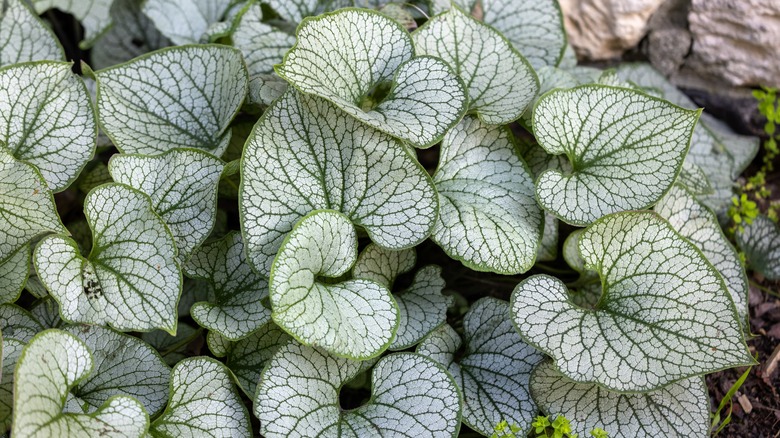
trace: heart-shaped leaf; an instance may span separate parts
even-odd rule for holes
[[[32,11],[24,0],[9,0],[0,5],[0,67],[23,62],[50,60],[64,60],[63,50],[51,29]]]
[[[469,101],[469,111],[474,112],[487,124],[507,124],[519,118],[539,91],[539,83],[533,69],[526,59],[501,35],[488,26],[479,22],[465,13],[457,6],[449,11],[434,17],[412,35],[418,54],[438,57],[450,64],[467,86]]]
[[[759,272],[768,279],[773,280],[780,279],[780,231],[775,223],[762,214],[755,218],[751,224],[747,225],[736,233],[736,242],[742,252],[744,252],[749,265],[753,269]]]
[[[531,376],[531,393],[542,411],[550,415],[563,415],[571,421],[572,432],[584,436],[595,427],[603,428],[610,438],[654,438],[658,437],[681,438],[709,436],[709,407],[706,387],[701,377],[682,380],[650,393],[638,394],[613,392],[594,384],[580,383],[571,380],[557,370],[552,362],[546,361],[538,365]]]
[[[434,14],[450,9],[452,4],[459,6],[503,34],[514,46],[521,53],[525,56],[534,68],[538,70],[541,66],[556,66],[562,58],[566,45],[566,36],[563,26],[563,17],[557,1],[553,0],[453,0],[431,0],[431,7]]]
[[[194,148],[204,150],[219,157],[228,146],[230,139],[229,124],[238,111],[246,95],[248,78],[243,60],[238,50],[220,45],[192,45],[158,50],[117,66],[95,72],[98,83],[97,105],[102,128],[122,153],[158,154],[174,148]]]
[[[366,359],[377,356],[388,347],[398,326],[398,308],[390,292],[386,287],[371,281],[358,279],[341,282],[323,281],[323,277],[335,279],[350,271],[357,258],[357,237],[354,227],[346,217],[335,211],[316,211],[302,219],[284,241],[274,262],[269,281],[273,321],[300,342],[321,347],[337,355],[357,359]]]
[[[748,292],[748,283],[743,265],[737,253],[723,232],[715,214],[699,202],[684,189],[678,186],[673,186],[670,190],[656,205],[654,209],[671,224],[673,228],[697,247],[722,276],[731,298],[735,305],[741,321],[746,322],[748,314],[747,296]]]
[[[109,162],[109,171],[116,182],[128,185],[150,196],[155,211],[166,223],[174,237],[178,249],[179,261],[184,262],[195,249],[207,238],[215,224],[217,205],[217,188],[224,165],[220,160],[202,151],[174,149],[158,156],[151,157],[140,155],[114,155]]]
[[[80,21],[85,31],[84,39],[79,44],[80,49],[87,49],[92,46],[95,40],[107,30],[112,24],[110,13],[110,9],[111,5],[114,0],[32,0],[32,4],[37,14],[41,14],[50,9],[55,8],[72,15]]]
[[[530,172],[516,150],[510,132],[502,127],[486,125],[474,117],[467,117],[446,135],[441,148],[439,166],[433,178],[439,193],[440,215],[431,237],[452,257],[459,260],[472,269],[507,274],[514,274],[527,271],[534,264],[541,232],[542,215],[532,195],[533,183]]]
[[[301,217],[316,209],[336,209],[348,216],[354,223],[364,228],[374,242],[386,248],[397,249],[412,247],[427,238],[435,222],[438,209],[436,191],[427,173],[404,146],[392,138],[360,123],[323,99],[303,95],[293,90],[289,90],[267,110],[248,139],[241,169],[241,222],[250,261],[261,274],[268,275],[272,261],[285,235]]]
[[[366,369],[366,363],[329,355],[324,351],[290,342],[279,349],[267,365],[258,386],[253,410],[261,423],[261,433],[268,438],[285,437],[331,436],[338,437],[377,436],[450,438],[457,436],[460,424],[460,394],[452,378],[442,367],[426,357],[412,353],[396,353],[385,357],[375,365],[372,375],[372,394],[370,400],[357,409],[345,410],[339,406],[339,391],[344,384]]]
[[[543,355],[522,341],[511,322],[508,303],[492,298],[482,298],[472,305],[464,320],[464,341],[450,325],[445,325],[436,330],[417,347],[417,352],[433,359],[447,368],[463,393],[463,422],[473,429],[487,436],[493,432],[495,425],[502,421],[520,425],[530,424],[537,412],[536,404],[530,399],[529,381],[533,367],[543,359]],[[457,360],[455,356],[461,348],[461,343],[465,343],[465,351]]]
[[[0,139],[16,158],[34,165],[38,168],[51,189],[56,192],[64,190],[76,177],[95,151],[97,128],[89,94],[83,82],[71,72],[71,63],[42,61],[10,66],[0,70]]]
[[[122,184],[108,184],[96,188],[86,196],[84,210],[94,236],[93,248],[88,258],[82,257],[74,240],[63,236],[51,236],[44,239],[36,246],[34,258],[36,269],[42,281],[60,305],[63,317],[72,322],[110,325],[119,330],[147,331],[157,328],[176,333],[176,308],[182,285],[181,273],[176,258],[176,250],[173,238],[164,223],[154,212],[149,198],[142,193]]]
[[[232,0],[146,0],[141,8],[143,12],[154,24],[156,28],[176,45],[199,43],[207,33],[210,27],[221,20],[233,2]]]
[[[90,54],[90,58],[94,68],[101,69],[125,62],[154,50],[172,45],[170,40],[161,34],[154,24],[141,10],[143,0],[113,0],[110,12],[113,23],[110,29],[95,42]]]
[[[440,267],[430,264],[420,269],[415,275],[411,285],[407,289],[393,294],[399,310],[398,327],[395,337],[388,349],[393,350],[403,350],[416,344],[437,327],[445,322],[447,309],[453,304],[453,297],[442,295],[442,290],[445,286]],[[374,244],[369,244],[360,255],[353,269],[353,277],[375,281],[391,290],[398,274],[409,272],[416,262],[416,255],[413,249],[394,251],[384,249]]]
[[[33,437],[74,436],[139,437],[144,435],[149,424],[149,417],[141,404],[133,398],[125,396],[112,397],[92,414],[74,413],[62,413],[70,389],[89,375],[93,368],[92,356],[87,346],[75,336],[59,330],[45,330],[35,336],[23,350],[17,362],[14,386],[13,433],[18,436]]]
[[[186,436],[197,437],[252,437],[249,415],[234,386],[228,370],[224,365],[213,359],[205,357],[195,357],[183,360],[174,367],[171,376],[171,394],[170,401],[164,413],[152,423],[148,434],[155,438],[165,438]]]
[[[0,214],[0,262],[5,262],[34,238],[46,233],[67,233],[67,229],[63,226],[58,215],[52,194],[42,176],[34,166],[17,160],[6,150],[0,145]]]
[[[0,262],[0,304],[15,302],[19,297],[24,287],[28,277],[31,258],[31,253],[29,245],[22,247],[10,255],[4,260]]]
[[[170,369],[155,350],[140,339],[98,326],[77,325],[65,327],[64,331],[70,333],[84,342],[91,354],[93,369],[89,375],[72,387],[71,391],[84,406],[86,412],[93,412],[115,395],[123,395],[130,396],[141,402],[150,415],[157,415],[165,406],[168,398]]]
[[[594,382],[616,391],[648,391],[685,378],[753,362],[747,350],[735,307],[719,274],[695,246],[676,233],[668,223],[653,213],[631,212],[611,215],[597,221],[579,237],[579,247],[586,268],[600,272],[603,294],[594,310],[580,308],[571,301],[566,287],[560,280],[544,275],[533,276],[520,283],[512,294],[513,320],[524,339],[554,358],[557,367],[571,379],[581,382]]]
[[[236,341],[255,331],[270,320],[271,312],[260,302],[268,296],[268,284],[265,278],[252,271],[244,253],[244,246],[240,233],[232,232],[222,239],[210,242],[199,248],[184,267],[184,272],[189,276],[207,281],[214,289],[213,300],[197,302],[192,306],[191,315],[201,326],[217,332],[231,341]]]
[[[700,111],[687,110],[635,90],[596,85],[586,85],[567,90],[554,90],[541,98],[534,109],[533,118],[534,131],[541,146],[550,154],[567,156],[572,166],[571,174],[550,169],[538,176],[536,193],[541,205],[566,222],[577,225],[588,224],[609,213],[634,209],[642,209],[652,205],[669,189],[679,173]]]
[[[256,386],[260,379],[261,374],[266,364],[280,347],[292,339],[287,333],[271,322],[268,322],[258,330],[246,337],[232,344],[227,356],[226,364],[237,378],[239,386],[249,398],[253,398],[256,393]]]
[[[466,108],[467,94],[462,82],[445,63],[438,59],[427,57],[414,58],[414,48],[409,34],[398,23],[383,15],[369,10],[347,9],[304,20],[298,28],[296,45],[287,53],[282,64],[276,68],[277,73],[301,91],[323,97],[362,122],[418,147],[428,147],[439,141],[446,131],[461,118]]]

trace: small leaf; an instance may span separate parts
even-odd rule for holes
[[[667,222],[651,212],[613,214],[597,221],[581,235],[579,245],[586,268],[598,271],[601,275],[603,294],[595,310],[579,308],[569,298],[566,286],[560,280],[544,275],[533,276],[518,284],[512,295],[513,319],[522,337],[554,358],[557,367],[571,379],[581,382],[594,382],[616,391],[648,391],[685,378],[753,362],[746,347],[736,311],[720,276],[696,247],[677,234]]]
[[[504,274],[515,274],[527,271],[533,265],[541,236],[542,214],[531,194],[533,190],[533,181],[529,170],[518,154],[508,130],[502,127],[490,126],[473,117],[467,117],[446,135],[441,148],[439,166],[433,178],[439,193],[440,215],[432,237],[449,255],[475,270],[488,271]]]
[[[94,367],[88,346],[72,335],[58,330],[46,330],[35,336],[23,350],[18,360],[14,385],[13,435],[29,437],[74,436],[142,437],[149,424],[149,417],[141,404],[133,398],[125,396],[112,397],[92,414],[62,413],[66,398],[70,389],[89,375]]]
[[[154,24],[161,33],[167,37],[176,45],[199,43],[207,33],[210,27],[220,21],[233,2],[229,0],[146,0],[141,8],[143,12]]]
[[[37,272],[43,282],[60,305],[63,317],[72,322],[110,325],[119,330],[147,331],[157,328],[176,333],[176,307],[182,287],[181,271],[176,261],[176,250],[172,236],[163,222],[153,211],[149,198],[142,193],[122,184],[107,184],[93,190],[85,199],[85,213],[93,232],[94,244],[88,259],[81,256],[74,241],[64,236],[51,236],[44,239],[37,245],[34,257]]]
[[[322,99],[303,95],[293,90],[289,90],[264,113],[247,142],[241,170],[241,222],[249,259],[260,274],[269,275],[271,263],[285,235],[301,217],[316,209],[332,209],[341,211],[356,224],[364,228],[375,243],[390,249],[402,249],[416,245],[428,237],[435,222],[438,209],[436,192],[430,177],[404,146],[394,139],[362,124]]]
[[[101,69],[125,62],[149,52],[155,50],[172,45],[171,41],[159,32],[152,21],[141,11],[143,0],[113,0],[110,12],[113,24],[109,30],[97,40],[91,51],[90,58],[95,69]]]
[[[53,32],[30,8],[24,0],[9,0],[0,5],[0,67],[24,62],[50,60],[64,60],[65,56],[62,48]]]
[[[321,347],[339,356],[361,359],[366,359],[377,356],[388,347],[398,326],[398,308],[388,289],[371,281],[358,279],[341,282],[323,283],[321,277],[337,278],[348,272],[357,259],[357,237],[354,227],[345,216],[333,211],[316,211],[302,219],[284,241],[274,262],[269,282],[273,321],[302,343]]]
[[[638,394],[613,392],[594,384],[580,383],[571,380],[556,370],[552,362],[546,361],[538,365],[531,376],[531,391],[534,399],[545,413],[552,415],[562,415],[571,420],[572,431],[584,437],[593,427],[599,427],[607,431],[609,438],[654,438],[658,437],[681,438],[709,436],[708,424],[709,407],[706,387],[701,377],[682,380],[650,393]]]
[[[552,261],[558,258],[558,241],[559,237],[558,226],[558,219],[552,214],[545,212],[543,226],[542,237],[539,243],[536,260],[539,261]]]
[[[675,185],[658,203],[654,210],[667,220],[673,228],[697,247],[721,275],[724,281],[730,296],[735,305],[741,321],[747,322],[748,312],[747,296],[748,292],[748,283],[744,268],[737,253],[723,232],[715,214],[699,202],[684,189]]]
[[[421,268],[415,275],[411,285],[407,289],[393,294],[399,310],[399,322],[395,337],[388,349],[393,350],[403,350],[416,344],[437,327],[445,322],[447,309],[454,303],[453,297],[442,295],[442,290],[445,286],[440,267],[432,265]],[[374,244],[369,244],[360,255],[353,269],[353,277],[374,281],[391,290],[398,275],[409,271],[415,265],[416,255],[413,249],[393,251],[383,249]]]
[[[140,155],[114,155],[109,162],[109,171],[116,182],[128,185],[144,193],[150,197],[155,211],[166,223],[174,237],[179,253],[179,262],[185,261],[190,255],[208,236],[214,226],[217,206],[217,188],[224,165],[220,160],[202,151],[174,149],[158,156],[151,157]]]
[[[461,337],[447,324],[436,330],[419,345],[416,351],[435,360],[447,368],[464,394],[463,421],[473,429],[487,436],[493,432],[495,424],[503,420],[511,424],[529,424],[537,413],[537,409],[529,394],[529,380],[533,367],[543,359],[543,355],[521,340],[510,320],[508,303],[494,298],[483,298],[474,303],[464,319],[465,352],[456,359],[456,355],[461,347]]]
[[[332,356],[321,350],[290,342],[281,348],[271,359],[262,375],[254,402],[255,415],[260,419],[261,433],[268,438],[289,437],[332,436],[336,437],[375,436],[450,438],[456,436],[460,425],[460,395],[452,378],[443,368],[428,358],[412,353],[396,353],[385,357],[376,364],[372,373],[372,394],[370,400],[357,409],[345,410],[339,406],[339,391],[344,384],[366,369],[366,363]]]
[[[230,142],[229,124],[238,111],[246,94],[248,77],[240,52],[232,48],[215,45],[193,45],[158,50],[120,65],[95,72],[98,83],[97,105],[102,127],[122,153],[158,154],[174,148],[194,148],[203,150],[220,157]]]
[[[33,6],[37,14],[41,14],[50,9],[55,8],[73,16],[80,21],[85,31],[84,39],[79,44],[80,49],[86,49],[90,48],[96,39],[102,34],[113,24],[110,15],[110,9],[111,5],[114,0],[32,0]]]
[[[253,272],[244,254],[244,246],[240,233],[231,232],[220,240],[210,242],[199,248],[184,267],[185,273],[189,276],[207,281],[214,289],[213,299],[194,303],[191,310],[192,317],[203,327],[215,331],[231,341],[237,341],[255,331],[270,320],[271,312],[260,302],[268,296],[268,283],[265,278]]]
[[[251,437],[249,415],[234,387],[228,371],[223,364],[213,359],[205,357],[195,357],[183,360],[174,367],[171,377],[171,398],[165,412],[150,425],[149,434],[154,438],[187,436],[196,437]]]
[[[282,61],[286,52],[294,45],[296,40],[294,36],[287,33],[262,21],[263,17],[261,4],[254,2],[240,18],[235,31],[232,35],[233,45],[242,51],[250,77],[254,78],[259,75],[274,73],[274,66]]]
[[[36,334],[45,329],[34,316],[26,310],[14,304],[4,304],[0,306],[0,330],[5,341],[15,339],[25,344],[31,340]]]
[[[419,147],[428,147],[439,141],[446,131],[461,118],[466,108],[466,91],[463,84],[446,64],[440,60],[429,57],[414,58],[414,48],[407,32],[398,23],[383,15],[369,10],[348,9],[304,20],[297,30],[297,43],[286,55],[283,62],[276,69],[278,74],[304,93],[317,95],[330,101],[352,116],[373,127]],[[371,96],[379,89],[386,89],[387,96]]]
[[[0,304],[15,302],[19,297],[26,283],[29,274],[31,259],[30,245],[25,245],[0,262]]]
[[[142,403],[148,413],[153,416],[162,411],[168,399],[168,384],[171,370],[152,347],[137,338],[98,326],[75,325],[66,327],[64,331],[70,333],[84,342],[91,354],[93,362],[93,370],[89,375],[71,388],[71,392],[82,402],[86,404],[87,410],[91,412],[97,409],[115,395],[123,395],[130,396]]]
[[[214,331],[208,331],[206,338],[206,343],[210,352],[216,357],[221,358],[226,356],[229,352],[231,348],[233,343],[228,339],[218,333]]]
[[[34,166],[17,160],[4,148],[0,146],[0,214],[0,262],[4,262],[36,237],[48,233],[67,233],[67,229],[62,224],[58,215],[52,194],[42,176]]]
[[[485,124],[507,124],[519,118],[536,95],[539,88],[538,80],[532,67],[520,53],[500,34],[488,26],[477,21],[455,6],[449,11],[432,18],[422,27],[412,34],[415,46],[419,54],[438,57],[450,64],[467,86],[469,101],[469,112],[475,112]]]
[[[93,155],[96,143],[97,128],[89,94],[83,82],[71,72],[71,63],[41,61],[10,66],[0,70],[0,139],[16,158],[34,165],[38,168],[51,189],[56,192],[62,191],[73,181]]]
[[[646,208],[654,204],[668,189],[677,177],[683,162],[699,112],[684,109],[634,90],[594,85],[586,85],[567,90],[555,90],[542,97],[535,107],[533,117],[534,130],[540,145],[549,153],[555,155],[566,154],[572,166],[570,173],[553,170],[544,171],[538,178],[536,193],[541,205],[564,221],[576,225],[586,225],[607,214],[621,211]]]
[[[770,280],[775,280],[780,279],[780,231],[775,223],[762,214],[755,218],[751,224],[745,226],[743,230],[737,232],[736,237],[737,244],[741,251],[745,253],[750,268],[760,273]]]
[[[692,195],[697,196],[710,195],[714,193],[714,189],[704,170],[699,166],[690,161],[687,160],[683,162],[682,170],[676,182],[686,188]]]
[[[239,386],[250,399],[255,396],[257,383],[266,364],[280,347],[292,339],[287,333],[271,322],[268,322],[258,330],[246,337],[234,343],[227,355],[226,365],[236,376]]]
[[[563,17],[557,1],[551,0],[454,0],[454,4],[470,12],[475,16],[500,32],[512,43],[517,50],[525,56],[534,68],[538,70],[541,66],[556,66],[562,58],[566,45],[566,36],[563,26]],[[437,14],[451,7],[450,0],[431,0],[432,13]]]

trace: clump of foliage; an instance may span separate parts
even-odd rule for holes
[[[95,0],[87,2],[5,0],[0,9],[0,304],[2,341],[0,421],[14,436],[360,436],[455,437],[464,426],[489,437],[501,421],[544,436],[679,437],[707,436],[710,425],[705,373],[754,363],[745,343],[747,281],[743,264],[718,224],[732,202],[734,180],[756,154],[757,140],[737,135],[704,113],[653,69],[640,64],[605,72],[578,66],[568,46],[555,0],[417,0],[410,4],[371,0]],[[428,240],[469,270],[504,275],[516,285],[509,302],[445,284],[443,268],[417,257],[416,247]],[[85,28],[81,48],[91,50],[76,76],[48,25],[37,16],[52,7],[73,15]],[[778,271],[777,230],[743,235],[753,268]],[[436,164],[418,159],[418,150],[438,151]]]

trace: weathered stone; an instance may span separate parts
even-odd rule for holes
[[[696,71],[704,72],[721,77],[733,85],[759,85],[780,86],[780,52],[777,47],[780,42],[780,0],[693,0],[688,18],[693,40],[692,54],[686,62],[687,66]]]
[[[570,43],[580,58],[595,60],[601,60],[619,57],[624,51],[637,45],[647,32],[647,24],[649,19],[665,0],[559,0],[562,9]]]

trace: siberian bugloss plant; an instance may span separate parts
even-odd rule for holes
[[[530,432],[540,414],[561,420],[536,432],[619,437],[706,437],[710,409],[704,374],[754,363],[745,345],[747,281],[743,264],[718,224],[730,205],[734,179],[754,157],[758,141],[736,135],[705,114],[650,67],[630,64],[607,72],[576,66],[555,0],[435,0],[404,3],[370,0],[90,0],[5,0],[0,13],[0,317],[2,334],[1,431],[16,436],[359,436],[456,437],[463,426],[489,437],[499,424]],[[517,285],[508,301],[445,284],[443,268],[417,256],[415,247],[428,239],[469,270],[505,275]],[[72,14],[86,30],[80,47],[91,49],[77,76],[47,24],[36,16],[52,7]],[[778,267],[774,237],[754,232],[742,238],[765,270]],[[422,166],[417,151],[434,148],[439,162]]]

